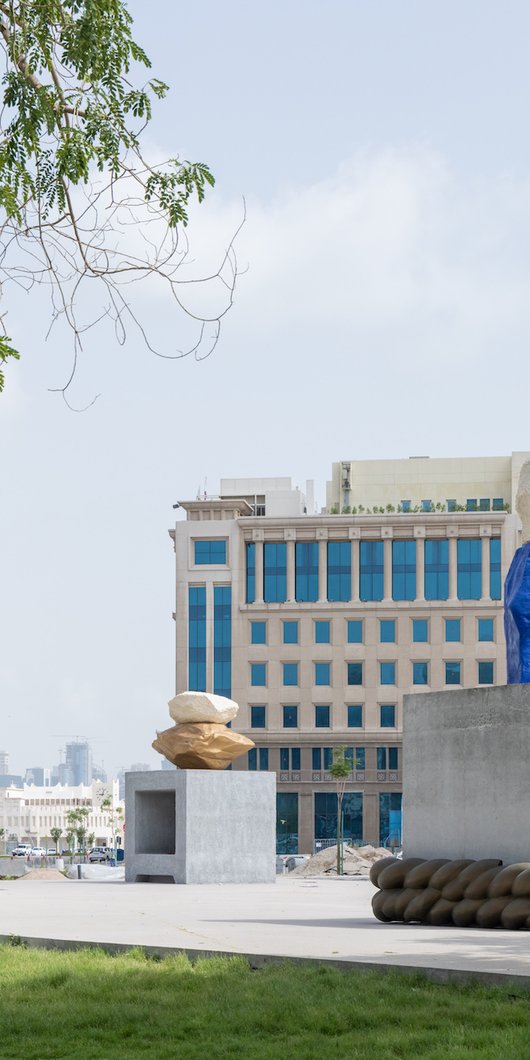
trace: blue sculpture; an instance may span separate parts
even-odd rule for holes
[[[526,461],[521,470],[516,501],[516,509],[521,518],[523,526],[523,544],[515,553],[505,582],[504,595],[504,617],[507,659],[507,683],[530,683],[530,461]]]

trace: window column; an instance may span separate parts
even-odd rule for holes
[[[359,539],[351,539],[352,554],[351,559],[352,582],[351,597],[352,601],[359,602]]]
[[[452,535],[449,539],[449,595],[448,599],[452,601],[457,599],[457,537]]]
[[[287,602],[295,602],[295,543],[294,539],[288,539],[286,543],[287,569]]]
[[[327,540],[320,539],[318,543],[319,548],[318,559],[318,602],[325,602],[327,599]]]
[[[425,539],[423,536],[416,539],[416,599],[422,602],[425,598],[425,577],[424,573],[425,569]]]
[[[490,538],[485,536],[482,539],[482,574],[481,599],[490,600]]]
[[[255,603],[259,604],[263,604],[263,587],[264,583],[263,574],[263,540],[255,541]]]
[[[384,538],[384,601],[392,601],[392,538]]]

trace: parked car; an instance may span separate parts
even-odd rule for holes
[[[94,863],[101,862],[105,862],[109,860],[113,857],[113,852],[111,848],[103,846],[99,846],[91,849],[88,854],[88,861]]]
[[[50,856],[56,856],[57,852],[56,848],[54,847],[48,847],[46,851],[47,855]]]
[[[31,848],[30,853],[31,857],[40,858],[46,856],[46,849],[40,846],[35,846]]]
[[[26,857],[30,854],[31,850],[31,844],[20,844],[15,847],[11,853],[11,857]]]

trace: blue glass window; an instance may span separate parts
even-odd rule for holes
[[[298,686],[298,663],[283,663],[283,685]]]
[[[283,644],[298,644],[298,621],[283,621]]]
[[[466,502],[466,510],[469,511],[473,511],[471,512],[477,511],[477,499],[475,498],[468,498]]]
[[[461,642],[461,619],[445,619],[445,642]]]
[[[248,750],[248,771],[257,771],[257,748],[255,747]]]
[[[281,854],[290,854],[298,852],[298,794],[294,792],[277,792],[276,803],[276,829],[277,833],[276,842],[277,852]]]
[[[395,727],[395,705],[382,704],[380,707],[380,727]]]
[[[330,728],[330,709],[329,705],[315,705],[315,728]]]
[[[285,602],[287,593],[287,552],[285,543],[276,543],[266,542],[263,547],[264,583],[264,602]]]
[[[457,505],[456,499],[447,499],[446,503],[448,512],[455,512],[456,510],[456,503]]]
[[[406,499],[401,501],[401,508],[403,513],[409,513],[411,510],[411,501],[410,499]]]
[[[490,540],[490,595],[492,600],[500,600],[502,596],[501,575],[501,537],[492,537]]]
[[[393,685],[396,683],[395,678],[395,662],[380,662],[380,685]]]
[[[362,685],[363,681],[363,662],[349,662],[347,665],[347,681],[348,685]]]
[[[413,600],[416,596],[416,541],[412,540],[392,541],[392,594],[394,600]]]
[[[351,545],[350,541],[338,542],[328,542],[327,555],[327,597],[329,601],[349,601],[351,597]]]
[[[251,729],[266,729],[266,709],[264,705],[259,705],[257,706],[251,706],[250,710],[251,712]]]
[[[251,663],[251,686],[266,686],[266,663]]]
[[[457,593],[458,599],[480,599],[482,594],[482,539],[459,539],[457,543]]]
[[[388,765],[389,769],[393,770],[397,770],[399,767],[399,747],[388,747]]]
[[[268,748],[264,747],[259,747],[259,770],[268,770],[269,766],[269,753]]]
[[[425,600],[447,600],[449,591],[449,544],[447,539],[437,540],[426,538],[425,543]]]
[[[457,661],[445,662],[445,681],[446,685],[452,684],[457,685],[461,684],[461,663]]]
[[[347,637],[348,643],[363,643],[363,625],[362,620],[348,620],[347,625]]]
[[[385,792],[379,794],[379,841],[381,846],[387,846],[391,842],[397,845],[401,845],[402,825],[402,794],[399,792]]]
[[[226,565],[226,540],[195,540],[194,545],[195,565]]]
[[[491,504],[490,503],[490,498],[480,498],[479,503],[479,511],[490,511]]]
[[[420,619],[412,619],[413,631],[413,636],[412,638],[414,643],[424,643],[428,642],[428,620]]]
[[[298,602],[316,601],[318,597],[318,575],[319,547],[318,542],[297,542],[295,546],[295,597]]]
[[[285,771],[290,770],[290,749],[287,747],[281,747],[280,750],[280,770]]]
[[[285,705],[283,708],[283,728],[297,728],[298,724],[298,705]]]
[[[214,586],[214,613],[213,692],[231,699],[231,586]]]
[[[395,643],[395,620],[380,620],[380,643]]]
[[[382,600],[384,593],[384,541],[360,541],[360,597],[361,601]]]
[[[315,621],[315,643],[330,643],[330,621]]]
[[[322,752],[320,747],[312,747],[312,769],[320,771],[322,768]]]
[[[363,720],[363,710],[362,705],[347,705],[347,724],[348,728],[362,728]]]
[[[493,618],[478,618],[478,640],[491,642],[494,641],[494,622]]]
[[[330,674],[331,667],[330,663],[322,662],[317,662],[315,665],[315,685],[331,685]]]
[[[333,747],[323,747],[323,762],[324,770],[329,770],[333,763]]]
[[[478,684],[493,684],[494,676],[494,666],[493,661],[478,661]]]
[[[422,512],[431,512],[433,509],[432,503],[431,499],[422,499],[421,504],[421,508]]]
[[[251,623],[251,644],[266,644],[266,621],[255,621]]]
[[[428,661],[418,661],[413,663],[413,685],[428,685]]]
[[[379,770],[386,771],[387,767],[387,747],[377,747],[376,752],[377,769]]]
[[[314,830],[315,840],[336,840],[337,832],[337,794],[333,791],[328,792],[315,792],[314,799]],[[346,791],[344,795],[342,806],[343,810],[343,833],[347,842],[360,841],[363,837],[363,793]]]
[[[246,542],[246,603],[252,603],[255,601],[255,544]]]
[[[188,681],[190,690],[201,691],[206,691],[206,586],[198,586],[189,588],[189,619]]]
[[[268,748],[257,748],[255,747],[248,751],[248,767],[249,771],[257,771],[259,762],[259,770],[268,770],[269,766],[269,759]]]
[[[352,763],[353,767],[357,770],[365,770],[366,766],[366,754],[365,747],[355,747],[357,748],[351,749],[353,752],[353,758]]]
[[[300,748],[294,746],[291,750],[291,770],[300,770],[301,766],[301,753]]]
[[[493,511],[502,511],[504,508],[504,502],[503,498],[493,498],[493,502],[492,505]]]

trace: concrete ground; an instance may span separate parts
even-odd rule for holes
[[[367,879],[328,879],[279,877],[276,884],[180,886],[161,884],[126,884],[122,882],[58,881],[47,880],[1,881],[0,886],[0,937],[16,935],[39,944],[39,940],[111,944],[173,950],[184,949],[191,953],[246,953],[257,966],[269,957],[283,957],[321,959],[353,966],[374,965],[426,970],[434,978],[482,977],[487,978],[526,977],[530,987],[529,933],[495,930],[440,928],[417,925],[383,925],[372,916],[370,902],[374,889]]]

